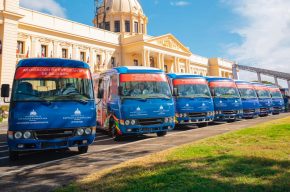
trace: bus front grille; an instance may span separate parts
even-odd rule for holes
[[[203,117],[207,116],[207,113],[203,112],[193,112],[188,114],[190,118],[191,117]]]
[[[231,114],[237,114],[237,111],[233,110],[229,110],[227,111],[223,111],[223,114],[228,114],[226,115]]]
[[[56,129],[52,130],[41,130],[35,131],[35,138],[41,140],[45,140],[62,139],[66,139],[74,136],[74,129]]]
[[[150,119],[139,119],[138,121],[139,125],[153,125],[162,124],[164,121],[164,119],[160,118],[152,118]]]

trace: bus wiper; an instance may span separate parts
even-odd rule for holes
[[[49,104],[51,104],[51,101],[48,100],[43,98],[44,97],[40,97],[34,94],[26,93],[17,93],[17,95],[24,95],[36,97],[36,98],[40,100],[32,99],[34,100],[22,100],[25,101],[41,101],[45,102]],[[16,100],[19,101],[23,101],[21,100]]]
[[[138,100],[142,100],[143,101],[148,99],[145,97],[131,96],[125,96],[121,97],[122,101],[124,99],[131,99]]]
[[[161,94],[151,94],[153,95],[148,95],[148,98],[155,98],[160,99],[158,98],[163,99],[167,99],[167,100],[171,99],[170,96],[165,95]]]

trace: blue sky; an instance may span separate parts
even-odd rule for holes
[[[241,64],[288,72],[290,73],[290,63],[284,61],[290,61],[290,0],[187,0],[140,0],[145,13],[149,19],[148,34],[155,36],[171,33],[177,37],[185,46],[189,47],[192,53],[207,57],[224,57],[236,61]],[[92,21],[94,14],[94,0],[20,0],[21,6],[59,16],[85,24],[92,25]],[[244,77],[251,77],[256,78],[254,74],[249,75],[245,73],[240,73]]]

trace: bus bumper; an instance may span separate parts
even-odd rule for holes
[[[175,125],[174,123],[163,123],[165,124],[151,125],[130,125],[128,126],[124,125],[120,125],[119,130],[120,128],[121,134],[122,135],[136,135],[147,134],[161,132],[173,130]]]
[[[49,150],[53,150],[66,148],[71,147],[87,146],[91,144],[92,144],[95,138],[95,135],[88,135],[86,136],[77,136],[66,139],[43,140],[31,139],[8,139],[8,142],[9,150],[14,151],[32,151]]]
[[[212,122],[214,120],[214,116],[205,116],[201,117],[176,117],[176,124],[180,124],[185,125],[194,124],[205,123]]]

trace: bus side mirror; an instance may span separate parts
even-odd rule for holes
[[[178,96],[178,89],[177,88],[173,88],[173,96]]]
[[[10,85],[8,84],[2,84],[1,89],[1,97],[4,98],[8,98],[10,95]]]
[[[124,87],[120,86],[118,88],[118,95],[121,96],[123,92],[123,88]]]
[[[98,94],[98,99],[103,99],[104,95],[104,90],[103,89],[99,89]]]

